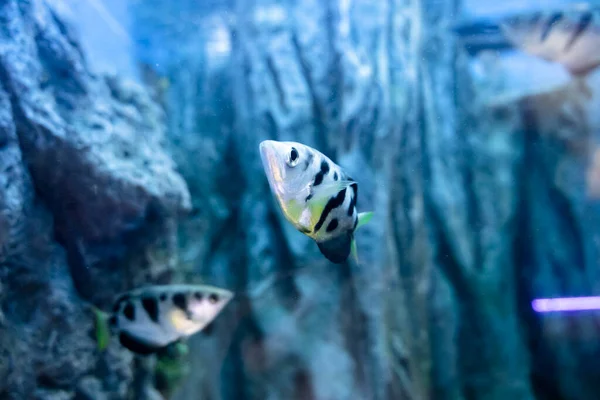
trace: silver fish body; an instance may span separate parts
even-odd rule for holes
[[[370,218],[371,213],[358,214],[356,207],[358,184],[330,159],[319,151],[297,142],[283,142],[267,140],[260,143],[259,149],[264,169],[271,189],[286,219],[301,232],[315,240],[321,252],[326,258],[335,263],[342,263],[347,259],[354,245],[354,232],[360,224]]]
[[[572,75],[577,76],[585,75],[600,66],[600,9],[587,7],[585,8],[566,9],[562,11],[550,11],[538,12],[514,16],[503,20],[499,25],[507,39],[516,47],[529,54],[551,62],[556,62],[564,66]]]
[[[115,302],[109,321],[110,328],[119,338],[120,343],[129,350],[135,353],[145,355],[155,353],[178,340],[183,339],[205,328],[221,311],[233,297],[233,293],[227,290],[205,285],[161,285],[146,287],[130,291],[119,296]]]

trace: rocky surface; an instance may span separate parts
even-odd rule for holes
[[[127,85],[113,77],[93,76],[70,29],[45,2],[33,1],[5,1],[0,4],[0,121],[0,205],[0,278],[2,290],[0,382],[0,397],[19,399],[123,398],[132,390],[133,368],[130,355],[114,343],[105,354],[98,352],[93,334],[94,324],[90,303],[105,309],[115,293],[150,282],[167,279],[176,261],[176,218],[191,207],[186,183],[175,171],[173,161],[164,151],[164,128],[161,111],[141,88]]]
[[[69,25],[41,0],[0,2],[0,398],[79,399],[168,398],[239,399],[594,399],[599,388],[597,321],[586,315],[541,318],[530,310],[532,298],[598,293],[597,125],[593,111],[598,97],[585,97],[577,81],[553,93],[511,102],[487,102],[506,87],[503,60],[485,57],[476,69],[448,29],[465,7],[458,1],[223,0],[210,2],[149,0],[132,2],[132,32],[143,73],[156,98],[118,78],[94,75]],[[359,211],[375,210],[374,219],[357,233],[360,263],[329,264],[313,243],[284,221],[270,194],[257,151],[260,140],[297,140],[318,148],[340,164],[359,182]],[[201,281],[235,290],[237,298],[208,329],[190,339],[188,356],[140,360],[113,344],[102,354],[94,345],[92,304],[105,309],[115,292],[152,282]],[[180,385],[171,377],[186,373]]]

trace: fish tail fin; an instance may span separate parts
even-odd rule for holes
[[[92,306],[92,309],[95,315],[95,330],[97,345],[98,349],[101,351],[105,350],[108,345],[110,338],[110,329],[108,325],[108,315],[96,307]]]
[[[358,214],[358,222],[356,230],[357,229],[369,222],[372,218],[374,214],[374,212],[370,211],[368,212],[363,212]]]

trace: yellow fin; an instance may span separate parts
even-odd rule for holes
[[[374,214],[371,210],[370,212],[366,212],[360,213],[358,215],[358,224],[356,229],[357,229],[369,222],[372,218]]]
[[[352,239],[351,246],[351,252],[356,264],[359,264],[359,260],[358,256],[357,247],[355,239]]]
[[[97,346],[100,351],[104,351],[107,347],[109,343],[110,337],[110,332],[107,321],[107,314],[97,308],[92,306],[92,309],[95,315],[95,330],[96,336]]]

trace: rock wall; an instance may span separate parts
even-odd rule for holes
[[[190,197],[185,183],[175,171],[173,161],[164,151],[164,125],[162,112],[142,89],[121,83],[117,78],[93,76],[70,28],[42,0],[14,1],[0,3],[0,120],[0,180],[0,280],[2,284],[0,397],[10,399],[124,398],[128,392],[140,399],[141,393],[133,393],[133,364],[130,355],[115,343],[103,354],[96,349],[91,304],[107,309],[113,296],[118,292],[147,283],[169,279],[176,261],[176,217],[190,209]]]

